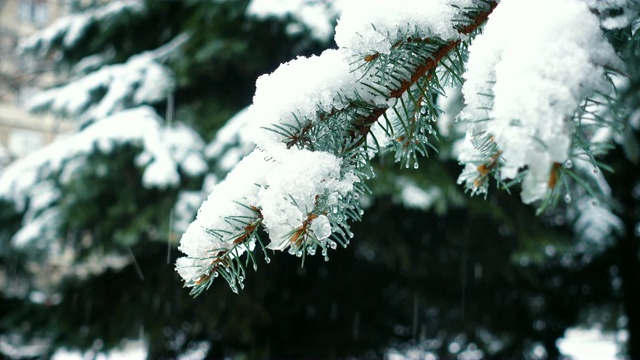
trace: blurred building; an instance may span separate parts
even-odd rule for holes
[[[33,115],[24,110],[22,106],[29,96],[39,89],[53,85],[56,79],[52,71],[51,60],[40,62],[17,57],[16,47],[20,38],[27,36],[48,25],[68,11],[68,1],[62,0],[0,0],[0,167],[10,161],[24,156],[53,141],[56,136],[70,128],[70,122],[58,119],[48,115]]]

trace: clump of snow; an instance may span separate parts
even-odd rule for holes
[[[356,102],[364,108],[383,110],[393,106],[398,101],[363,80],[366,69],[353,68],[350,63],[353,54],[370,54],[374,52],[388,52],[398,39],[412,36],[459,40],[460,35],[454,27],[463,8],[474,4],[472,0],[423,1],[403,0],[399,3],[364,6],[355,2],[348,5],[338,27],[336,37],[340,50],[325,50],[320,56],[300,57],[282,65],[272,73],[261,76],[257,81],[253,103],[246,112],[239,113],[218,136],[206,151],[209,157],[222,157],[223,167],[235,163],[240,151],[225,154],[225,150],[237,143],[243,146],[245,132],[257,146],[253,153],[244,158],[222,183],[217,185],[199,210],[197,217],[182,238],[180,248],[187,256],[178,260],[177,269],[188,284],[193,284],[211,269],[212,260],[221,252],[235,248],[233,242],[247,227],[247,223],[240,223],[238,219],[261,221],[269,235],[268,249],[283,250],[291,246],[292,235],[304,231],[305,235],[320,240],[330,237],[334,230],[340,229],[340,224],[333,224],[327,214],[314,212],[322,201],[331,206],[337,205],[339,200],[354,191],[354,185],[359,179],[340,158],[327,152],[304,150],[296,147],[286,148],[300,134],[336,113],[350,108]],[[288,14],[294,1],[268,2],[271,9],[267,12],[265,2],[254,1],[248,11],[255,14]],[[382,148],[389,142],[389,134],[397,124],[374,124],[371,133],[379,137],[378,142]],[[371,157],[376,152],[375,145],[367,139]],[[392,119],[395,115],[393,110],[387,110]]]
[[[542,198],[546,192],[553,163],[563,163],[568,159],[574,127],[573,116],[581,101],[598,90],[607,91],[603,66],[617,62],[616,54],[603,37],[598,21],[583,1],[577,0],[504,0],[491,15],[483,33],[475,38],[469,49],[469,58],[463,91],[466,104],[464,118],[471,121],[486,120],[473,125],[469,134],[491,134],[501,153],[502,164],[499,175],[503,179],[514,179],[520,170],[529,168],[523,183],[522,201],[528,203]],[[469,158],[476,158],[475,149],[469,148]],[[478,146],[477,142],[471,141],[467,144]],[[545,26],[539,26],[542,19]]]
[[[271,243],[266,247],[281,250],[289,246],[288,235],[295,229],[300,228],[309,215],[316,207],[316,203],[319,196],[334,194],[344,195],[353,190],[353,183],[357,181],[357,177],[351,172],[341,176],[341,159],[328,153],[316,152],[305,150],[289,151],[280,159],[280,163],[266,175],[266,182],[259,193],[259,201],[264,219],[264,224],[268,231]],[[320,230],[321,236],[327,235],[322,231],[323,223],[316,223],[316,229]]]
[[[229,173],[226,179],[215,186],[198,211],[196,220],[190,224],[180,241],[179,250],[188,256],[177,259],[176,269],[186,282],[195,281],[207,272],[213,258],[221,251],[229,251],[233,246],[233,240],[243,233],[244,226],[238,222],[226,220],[232,217],[243,219],[258,218],[250,206],[258,204],[257,198],[260,188],[260,184],[264,184],[265,173],[274,166],[275,162],[262,151],[256,150],[243,159],[233,171]],[[237,256],[246,249],[239,247]]]
[[[287,138],[282,134],[282,129],[289,130],[291,126],[296,129],[301,129],[310,123],[317,121],[317,112],[329,113],[333,110],[342,110],[350,104],[349,99],[359,98],[372,104],[386,105],[386,98],[372,91],[359,82],[359,74],[350,70],[349,64],[340,50],[326,50],[320,56],[302,57],[281,65],[277,70],[270,74],[263,75],[256,81],[256,93],[249,111],[255,119],[251,125],[251,138],[260,147],[264,148],[271,145],[280,143]]]
[[[344,0],[334,0],[330,1],[322,0],[252,0],[247,9],[247,14],[259,18],[274,18],[285,19],[289,18],[293,19],[296,23],[289,24],[286,29],[290,35],[296,35],[302,31],[304,26],[310,30],[312,37],[320,41],[327,42],[330,40],[334,32],[334,24],[341,8],[341,4],[345,2]]]
[[[340,159],[328,153],[303,150],[284,150],[268,152],[256,149],[241,161],[225,180],[215,186],[208,198],[199,209],[196,220],[191,224],[181,239],[179,249],[188,256],[178,259],[175,267],[187,283],[195,281],[207,273],[214,257],[221,251],[228,251],[234,248],[233,241],[242,235],[251,219],[258,220],[256,209],[260,209],[270,241],[266,248],[283,250],[291,244],[288,240],[290,234],[303,226],[316,207],[319,196],[344,195],[353,190],[353,183],[359,180],[353,173],[342,174]],[[319,216],[310,224],[311,230],[318,239],[324,239],[331,235],[331,230],[326,228],[328,219]],[[231,256],[239,256],[247,249],[243,247],[236,247]]]
[[[404,40],[410,37],[426,38],[433,37],[445,40],[458,39],[462,35],[453,27],[457,24],[453,20],[458,16],[463,8],[472,6],[473,2],[469,0],[398,0],[396,1],[381,1],[372,6],[356,1],[349,1],[345,2],[342,15],[338,21],[335,38],[337,45],[354,55],[367,55],[377,53],[388,54],[395,43],[399,40]]]

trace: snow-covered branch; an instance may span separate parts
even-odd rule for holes
[[[349,241],[348,220],[359,220],[362,213],[357,199],[363,191],[363,180],[371,175],[367,137],[372,127],[384,117],[387,124],[382,132],[402,143],[411,142],[411,146],[399,146],[402,162],[408,162],[410,151],[425,152],[427,123],[437,116],[429,95],[436,68],[447,60],[453,67],[461,59],[452,53],[480,26],[495,6],[495,2],[457,0],[416,2],[406,0],[398,4],[386,6],[367,17],[360,16],[362,9],[355,4],[346,8],[336,30],[337,50],[327,50],[317,57],[299,58],[281,66],[273,73],[259,78],[253,104],[248,110],[249,133],[258,148],[238,164],[225,181],[217,185],[199,211],[197,219],[183,236],[180,248],[187,256],[178,260],[177,268],[194,294],[198,294],[221,274],[234,290],[243,286],[246,265],[257,262],[251,254],[255,246],[258,225],[263,226],[269,234],[269,241],[262,249],[287,250],[299,256],[314,254],[319,246],[324,254],[338,242],[345,246]],[[238,258],[245,252],[249,253],[245,264]]]
[[[175,187],[179,185],[181,173],[191,176],[202,176],[208,169],[202,154],[204,145],[201,139],[193,130],[181,125],[166,128],[153,109],[145,107],[123,111],[94,123],[78,133],[70,136],[8,166],[0,177],[0,199],[14,204],[16,212],[25,213],[22,229],[16,233],[13,239],[13,246],[21,247],[36,239],[46,246],[53,244],[59,235],[57,231],[60,224],[57,217],[59,211],[55,205],[61,195],[59,187],[68,184],[83,166],[90,166],[86,160],[87,156],[96,152],[108,154],[118,150],[122,145],[133,144],[142,148],[135,160],[136,165],[144,169],[142,177],[142,185],[147,188],[158,188]],[[53,176],[55,180],[45,180]]]
[[[501,181],[518,178],[523,169],[527,169],[523,182],[522,201],[528,203],[542,199],[555,183],[557,164],[563,164],[570,158],[572,148],[576,147],[573,138],[581,115],[578,111],[582,102],[599,91],[607,94],[612,90],[605,78],[605,66],[620,65],[612,46],[605,41],[597,19],[584,2],[577,0],[529,2],[504,1],[491,16],[483,34],[477,36],[469,50],[469,57],[463,90],[466,105],[463,118],[473,123],[468,132],[468,151],[460,156],[466,167],[460,178],[475,193],[487,192],[486,173],[493,170]],[[553,6],[554,12],[546,11]],[[531,31],[535,27],[539,30]]]
[[[126,63],[104,66],[97,70],[65,85],[43,91],[29,100],[26,105],[30,111],[48,111],[60,117],[71,117],[78,118],[83,123],[106,117],[128,108],[154,104],[166,98],[168,94],[172,93],[176,85],[173,76],[173,72],[162,63],[189,39],[188,35],[182,34],[160,48],[133,56]]]

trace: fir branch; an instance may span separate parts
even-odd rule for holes
[[[443,43],[434,49],[421,64],[411,71],[411,76],[403,80],[393,89],[389,89],[386,94],[371,84],[363,83],[375,92],[379,92],[390,98],[399,99],[421,79],[426,78],[425,84],[429,83],[432,79],[436,68],[446,59],[450,59],[452,51],[457,51],[458,46],[464,41],[457,39]],[[346,142],[358,145],[363,145],[371,127],[392,106],[382,106],[368,109],[367,113],[357,118],[351,122],[351,128],[346,137],[351,140]],[[470,17],[470,22],[457,31],[462,35],[469,35],[482,26],[497,5],[497,1],[488,1],[488,7],[477,9],[476,13]],[[436,45],[442,42],[432,37],[424,39],[410,37],[405,40],[396,42],[392,47],[392,51],[419,44],[428,45]],[[308,138],[304,135],[311,130],[315,124],[311,122],[293,136],[289,137],[286,143],[288,148],[295,146],[304,147],[303,141]],[[362,108],[362,104],[353,104],[341,110],[334,109],[330,112],[318,115],[318,120],[322,121],[348,111],[352,111],[356,108]],[[366,65],[368,71],[376,68],[373,64],[381,60],[382,56],[377,52],[366,56],[361,60],[365,63],[361,65],[354,64],[358,69]]]

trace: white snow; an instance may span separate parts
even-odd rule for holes
[[[462,8],[473,5],[472,0],[397,0],[393,1],[377,1],[374,6],[366,5],[359,1],[345,1],[343,11],[336,28],[335,40],[339,47],[354,55],[366,55],[378,53],[388,54],[393,44],[400,40],[404,40],[409,37],[416,37],[422,39],[429,37],[435,37],[445,40],[457,39],[461,36],[454,27],[457,23],[452,21],[460,12]]]
[[[264,224],[269,234],[270,244],[266,246],[271,249],[283,250],[289,246],[288,238],[293,229],[300,228],[316,206],[317,197],[334,193],[343,196],[353,190],[353,183],[359,180],[352,172],[341,176],[341,160],[335,156],[327,153],[304,150],[295,150],[282,153],[283,156],[278,159],[280,163],[266,175],[266,185],[259,190],[259,201],[264,219]],[[328,237],[322,223],[325,220],[320,220],[316,227],[324,238]]]
[[[220,156],[231,143],[244,143],[241,133],[246,131],[258,147],[253,153],[244,158],[225,180],[217,185],[199,210],[197,218],[181,239],[180,249],[188,256],[178,260],[177,269],[189,286],[207,271],[215,252],[232,248],[233,241],[244,228],[231,220],[235,216],[258,217],[250,209],[241,205],[253,206],[261,210],[263,224],[269,234],[268,248],[282,250],[292,245],[287,240],[293,233],[302,229],[309,230],[308,234],[321,240],[331,236],[331,225],[326,215],[313,213],[318,197],[336,200],[352,191],[353,184],[360,179],[350,171],[343,171],[340,159],[328,153],[285,148],[284,144],[305,128],[322,120],[319,114],[328,114],[345,109],[354,101],[365,102],[373,108],[387,108],[392,105],[388,97],[362,83],[363,69],[353,69],[349,62],[354,54],[370,54],[374,52],[388,52],[397,38],[435,36],[445,39],[458,39],[459,35],[453,24],[463,7],[472,5],[472,0],[425,1],[403,0],[395,4],[377,3],[373,6],[361,6],[356,2],[342,4],[346,7],[337,29],[336,40],[341,49],[324,51],[320,56],[300,57],[282,65],[272,73],[261,76],[256,83],[256,91],[252,105],[221,132],[207,150],[208,156]],[[264,2],[254,1],[249,9],[252,14],[284,14],[289,12],[294,1],[268,2],[271,9],[267,10]],[[240,152],[232,149],[228,165],[223,157],[223,167],[228,167],[235,162]],[[383,146],[387,140],[379,124],[373,127]]]
[[[490,16],[483,33],[475,38],[469,50],[470,54],[463,89],[466,105],[464,117],[470,121],[488,118],[492,120],[473,125],[471,133],[491,134],[501,153],[504,164],[500,170],[501,179],[513,179],[523,167],[529,169],[523,183],[522,201],[528,203],[543,198],[554,162],[561,163],[568,159],[574,127],[573,115],[582,100],[597,90],[607,90],[603,75],[603,66],[617,62],[615,52],[604,39],[597,19],[582,0],[503,0]]]
[[[566,330],[564,336],[556,341],[556,345],[562,355],[567,356],[575,360],[611,360],[625,358],[617,355],[620,350],[620,346],[614,334],[605,334],[598,327],[590,329],[571,328]]]
[[[52,355],[52,360],[81,360],[89,358],[97,360],[143,360],[147,358],[148,354],[148,345],[142,340],[125,340],[121,346],[106,352],[102,352],[91,350],[84,353],[77,351],[65,349],[59,349]]]
[[[208,168],[202,154],[204,143],[195,131],[181,124],[177,124],[172,128],[164,127],[162,119],[148,106],[123,111],[94,123],[78,133],[67,137],[9,165],[0,176],[0,197],[13,203],[18,211],[27,211],[23,220],[24,228],[13,238],[16,245],[26,243],[45,231],[45,226],[55,228],[56,221],[51,221],[51,214],[45,219],[41,210],[50,207],[59,195],[58,190],[48,182],[44,180],[53,174],[61,172],[60,180],[62,185],[71,180],[73,171],[83,166],[92,166],[84,161],[87,155],[100,151],[109,154],[123,144],[134,144],[143,148],[136,161],[139,166],[145,166],[142,182],[142,186],[163,188],[177,186],[180,180],[179,169],[190,176],[203,175]]]
[[[340,12],[341,4],[347,1],[341,0],[252,0],[247,9],[247,14],[261,19],[268,18],[272,18],[284,19],[291,18],[297,23],[287,25],[286,31],[291,35],[296,35],[303,30],[298,24],[309,29],[312,37],[320,41],[326,42],[330,41],[334,33],[334,26],[335,20]]]
[[[318,199],[334,199],[350,192],[358,178],[334,155],[284,146],[303,131],[325,119],[322,115],[332,114],[348,107],[356,100],[374,108],[386,109],[398,102],[364,85],[362,63],[365,55],[390,53],[396,41],[410,37],[422,38],[435,37],[444,40],[467,40],[454,27],[464,8],[477,4],[472,0],[399,0],[394,2],[377,2],[372,7],[357,1],[346,2],[336,30],[337,50],[327,50],[318,56],[296,58],[258,79],[252,105],[234,118],[207,149],[209,157],[220,158],[224,169],[230,168],[245,150],[245,132],[258,147],[231,171],[226,180],[215,186],[181,240],[180,249],[188,256],[178,260],[177,269],[189,286],[210,270],[211,260],[221,250],[228,250],[250,222],[260,219],[270,237],[267,248],[281,250],[289,248],[291,235],[303,229],[320,240],[330,236],[333,229],[328,217],[313,212]],[[479,144],[491,135],[502,155],[493,159],[500,167],[500,176],[503,180],[515,178],[522,169],[529,171],[524,179],[522,199],[527,203],[540,199],[546,191],[551,167],[568,159],[574,127],[573,116],[581,101],[598,90],[606,91],[603,66],[617,64],[616,54],[604,39],[597,19],[582,0],[502,0],[491,16],[484,32],[472,42],[464,92],[466,104],[464,115],[467,120],[491,120],[471,124],[459,159],[467,165],[462,177],[473,185],[479,163],[486,163],[493,156],[478,149]],[[427,208],[442,194],[407,185],[400,196],[408,206]],[[249,11],[258,16],[289,14],[295,1],[270,1],[271,10],[266,10],[266,3],[254,0]],[[397,125],[376,124],[372,133],[380,136],[383,147],[388,140],[383,130]],[[448,134],[453,130],[453,117],[443,117]],[[472,192],[484,192],[487,188],[474,188]]]
[[[241,161],[225,180],[215,186],[208,198],[202,205],[195,220],[189,227],[181,239],[179,249],[188,256],[179,259],[175,267],[187,283],[194,281],[207,272],[212,258],[218,251],[231,249],[236,238],[243,233],[247,219],[258,219],[257,215],[250,207],[259,208],[263,217],[263,223],[269,235],[270,243],[266,246],[271,249],[285,250],[290,244],[287,235],[302,227],[304,222],[315,209],[317,196],[328,196],[332,194],[344,195],[353,190],[353,183],[359,180],[353,173],[341,174],[341,160],[331,154],[304,150],[284,150],[268,152],[257,149]],[[319,221],[311,225],[316,236],[325,239],[328,235],[325,220],[318,217]],[[233,256],[239,256],[246,249],[241,247]],[[234,220],[233,218],[246,220],[244,224]]]
[[[274,123],[286,129],[290,126],[299,129],[318,120],[316,114],[321,111],[326,113],[344,108],[349,105],[349,99],[360,98],[372,104],[382,105],[386,106],[386,99],[382,96],[373,92],[359,82],[359,74],[351,71],[342,51],[329,49],[323,52],[320,56],[300,57],[282,65],[272,73],[263,75],[256,81],[256,91],[253,101],[253,105],[249,108],[250,116],[255,119],[250,126],[251,138],[259,147],[264,148],[270,145],[279,144],[287,138],[267,129],[274,129]]]
[[[260,184],[264,184],[264,174],[276,164],[262,151],[256,150],[243,159],[233,171],[229,173],[226,179],[215,186],[198,211],[196,220],[190,224],[180,241],[179,250],[188,255],[177,260],[176,269],[187,283],[197,280],[201,276],[208,273],[208,267],[211,263],[211,259],[220,251],[232,249],[233,245],[233,240],[243,233],[244,228],[243,224],[225,220],[231,217],[257,218],[257,216],[248,206],[254,206],[258,203],[257,198]],[[237,255],[241,254],[245,249],[239,248]],[[216,236],[211,232],[216,230]]]
[[[147,104],[153,104],[162,100],[175,89],[176,84],[171,71],[161,63],[169,52],[174,51],[188,39],[182,34],[160,48],[133,56],[125,63],[105,66],[89,74],[72,81],[62,86],[43,91],[27,101],[25,105],[29,111],[50,111],[61,117],[78,117],[83,122],[96,120],[116,113],[125,109]],[[105,92],[103,97],[97,98],[96,93]]]

